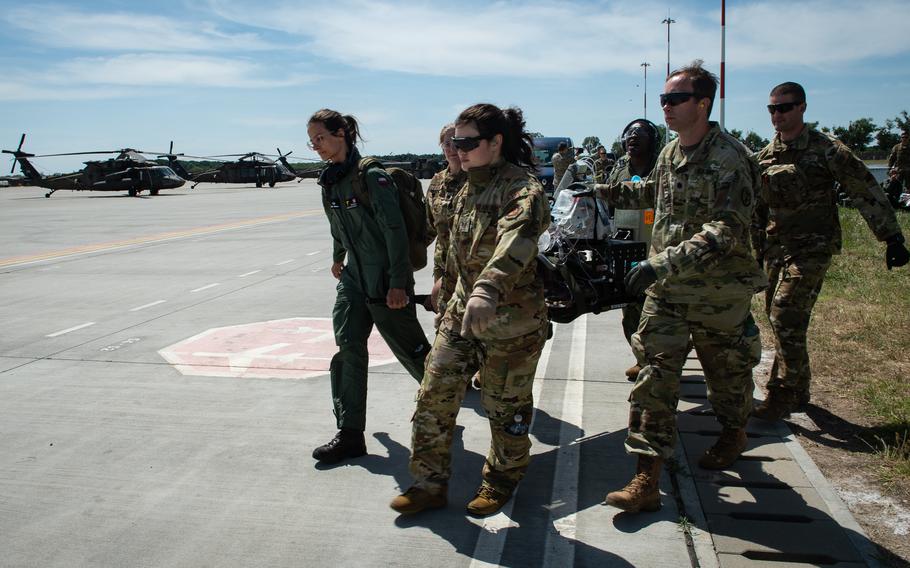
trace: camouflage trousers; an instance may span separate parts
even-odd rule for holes
[[[745,425],[752,407],[752,369],[760,361],[761,347],[759,332],[750,312],[750,298],[719,304],[676,304],[648,296],[644,303],[640,325],[632,340],[633,349],[639,359],[647,363],[640,373],[630,395],[629,430],[625,445],[628,452],[666,458],[672,455],[677,438],[676,415],[682,370],[688,352],[690,335],[703,369],[708,389],[708,399],[721,426],[738,429]]]
[[[455,332],[440,328],[427,359],[426,369],[417,398],[417,405],[412,421],[412,451],[410,470],[417,486],[434,491],[449,483],[451,458],[450,450],[457,417],[467,386],[479,363],[482,384],[481,401],[490,424],[492,439],[482,472],[483,479],[498,490],[509,494],[524,475],[530,460],[529,430],[533,412],[532,388],[537,365],[546,337],[545,330],[503,341],[481,341],[465,339]]]
[[[769,278],[770,286],[766,292],[765,307],[774,335],[775,357],[768,386],[769,390],[777,389],[789,391],[804,401],[808,400],[811,377],[810,363],[807,345],[807,334],[812,310],[822,287],[825,275],[831,263],[831,256],[826,254],[796,258],[790,257],[780,261],[768,260],[765,265]]]

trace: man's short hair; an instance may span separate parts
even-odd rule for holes
[[[784,82],[774,87],[770,92],[770,96],[774,96],[793,95],[796,100],[795,102],[801,103],[806,102],[806,96],[804,88],[800,84],[793,82]]]
[[[567,143],[564,141],[558,143],[557,150],[559,152],[561,152],[567,149],[568,147]]]
[[[673,71],[667,78],[668,80],[678,75],[683,75],[691,81],[693,90],[697,99],[709,98],[709,103],[707,116],[710,116],[717,88],[719,81],[717,76],[702,67],[703,61],[698,59],[686,66]]]

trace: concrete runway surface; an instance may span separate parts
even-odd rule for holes
[[[738,483],[690,472],[684,433],[678,470],[662,475],[663,507],[657,514],[628,515],[601,504],[605,494],[629,480],[635,463],[623,451],[630,385],[622,373],[634,360],[622,336],[618,312],[586,316],[556,329],[538,368],[531,468],[512,502],[497,516],[476,520],[463,510],[478,484],[490,432],[476,392],[467,394],[453,448],[453,477],[447,508],[412,517],[398,517],[387,503],[409,483],[410,420],[417,386],[380,341],[372,342],[366,456],[335,467],[316,466],[309,453],[335,433],[327,368],[334,349],[330,320],[335,281],[329,274],[331,243],[316,184],[311,180],[270,188],[202,184],[135,199],[119,193],[59,192],[45,200],[43,188],[0,189],[0,501],[0,566],[435,566],[737,566],[810,559],[774,544],[787,538],[744,537],[728,524],[738,519],[717,504],[755,501],[767,482],[748,493],[747,473],[730,474]],[[857,547],[827,555],[846,566],[862,563],[862,536],[832,501],[804,496],[801,503],[827,515],[811,517],[850,535]],[[692,447],[707,443],[697,360],[692,360],[680,410],[692,413]],[[787,447],[787,431],[752,429],[752,446]],[[759,458],[745,463],[760,476],[774,475],[774,464]],[[431,275],[427,268],[417,274],[418,292],[429,292]],[[755,534],[787,533],[772,517]],[[432,314],[419,311],[424,330],[432,337]]]

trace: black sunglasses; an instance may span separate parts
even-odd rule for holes
[[[784,113],[790,112],[794,108],[802,103],[801,101],[799,102],[790,102],[775,104],[771,104],[767,105],[768,112],[773,115],[775,112]]]
[[[661,107],[668,105],[672,107],[685,102],[696,95],[694,92],[669,92],[671,93],[660,94],[659,97]]]
[[[487,139],[490,137],[477,135],[479,136],[465,137],[452,137],[451,140],[452,145],[459,151],[469,152],[475,149],[480,145],[480,141]]]
[[[633,127],[628,130],[623,136],[623,140],[628,140],[635,136],[641,137],[648,136],[649,132],[646,128],[642,127]]]

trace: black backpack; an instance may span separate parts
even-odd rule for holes
[[[358,171],[353,181],[353,191],[359,202],[371,208],[369,194],[366,190],[365,175],[368,169],[376,167],[385,170],[393,180],[398,190],[399,204],[406,228],[409,249],[408,254],[411,267],[413,271],[420,270],[427,265],[427,242],[428,234],[425,199],[421,183],[416,177],[407,171],[397,167],[385,168],[381,162],[375,158],[367,157],[361,159],[358,164]]]

